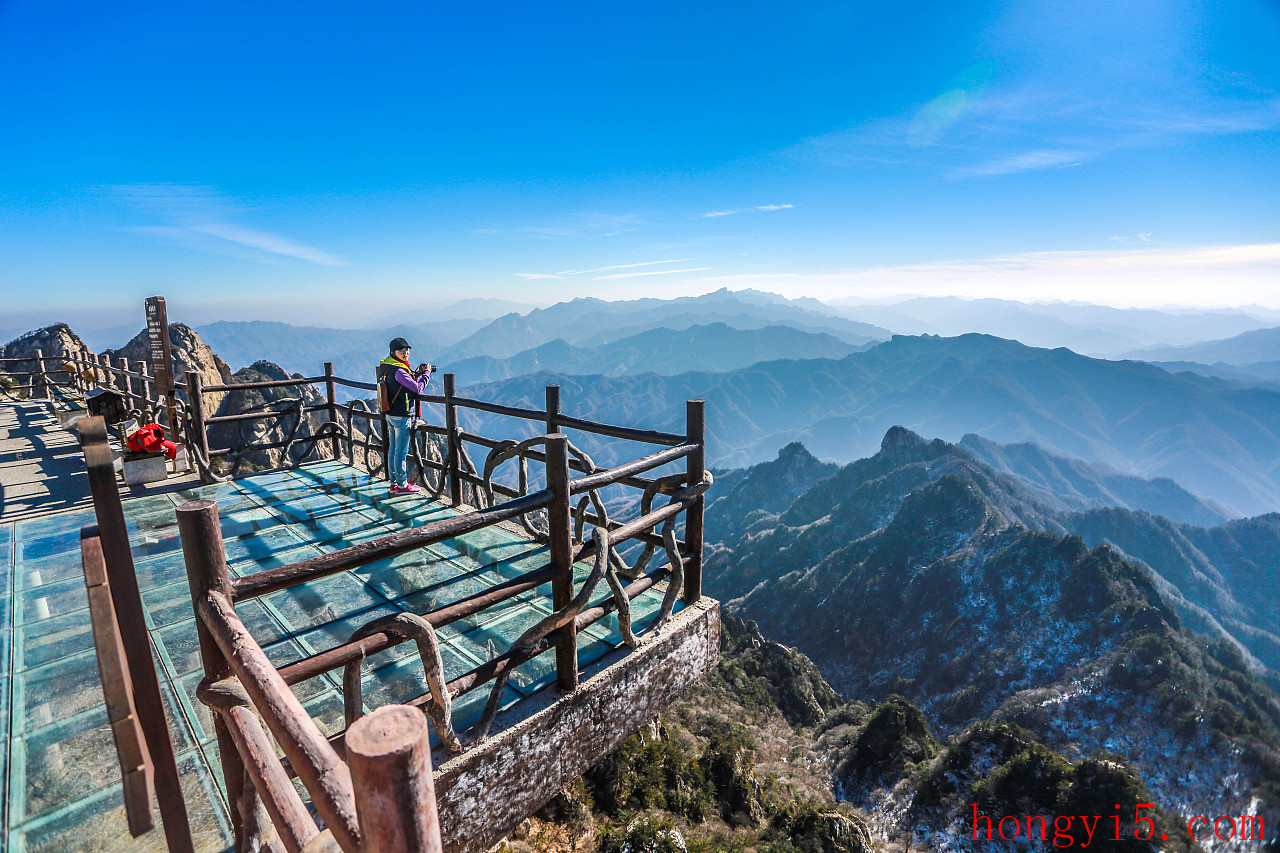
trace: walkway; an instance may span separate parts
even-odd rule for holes
[[[61,428],[47,403],[36,401],[14,403],[0,400],[0,523],[16,522],[91,506],[87,477],[77,435]],[[199,485],[196,475],[172,474],[166,481],[148,486],[128,487],[121,478],[119,484],[123,498],[157,494]]]
[[[18,407],[14,441],[57,451],[35,460],[14,458],[30,468],[24,519],[11,524],[9,503],[0,522],[0,807],[0,851],[163,851],[161,830],[134,841],[125,828],[120,781],[97,670],[78,550],[78,527],[93,520],[71,448],[54,443],[41,412]],[[201,677],[199,653],[174,510],[181,502],[200,496],[218,501],[231,571],[238,576],[325,553],[455,513],[452,508],[416,497],[390,497],[384,483],[339,462],[325,460],[293,470],[256,474],[234,482],[124,500],[124,509],[198,851],[220,853],[230,846],[229,826],[209,712],[193,695]],[[421,613],[469,596],[546,562],[547,550],[514,528],[491,527],[407,554],[247,602],[236,609],[272,659],[280,665],[342,644],[357,627],[379,616],[404,610]],[[525,629],[552,612],[549,584],[439,630],[447,678],[453,679],[504,652]],[[406,643],[366,660],[363,695],[369,706],[407,700],[427,690],[414,644]],[[296,685],[295,691],[322,730],[330,735],[344,727],[339,678],[327,675]],[[501,698],[504,707],[530,697],[554,680],[554,660],[548,654],[519,666]],[[615,614],[579,633],[579,659],[584,667],[622,645]],[[489,692],[487,688],[459,697],[453,708],[460,730],[475,720]],[[637,630],[657,618],[662,584],[631,602]],[[37,495],[64,511],[42,514]],[[52,483],[39,478],[56,464],[61,475]],[[590,567],[579,563],[574,572],[580,582]],[[591,603],[608,598],[608,588],[599,590]]]

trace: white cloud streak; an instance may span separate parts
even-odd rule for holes
[[[749,208],[734,209],[728,210],[717,210],[708,212],[701,214],[699,218],[715,218],[735,215],[752,212],[768,212],[795,208],[793,204],[788,203],[786,204],[773,204],[761,205]]]
[[[272,232],[249,228],[235,221],[245,214],[211,188],[180,185],[127,185],[109,188],[110,194],[128,200],[148,215],[165,224],[127,227],[130,232],[151,236],[196,250],[220,254],[233,254],[260,262],[268,261],[272,256],[290,258],[325,266],[347,266],[348,262],[335,255],[316,248],[300,244]]]
[[[663,275],[704,271],[710,269],[709,267],[703,267],[702,268],[676,269],[624,273],[620,273],[603,276],[598,276],[593,280],[610,280],[634,278],[648,276]]]
[[[542,279],[562,279],[588,275],[601,272],[689,262],[692,258],[675,259],[617,264],[582,270],[563,270],[554,274],[534,273],[515,273],[519,277],[527,280]],[[661,275],[674,273],[704,271],[709,267],[692,269],[676,270],[660,270],[630,273],[621,273],[603,276],[593,276],[594,280],[605,280],[629,278],[652,275]]]

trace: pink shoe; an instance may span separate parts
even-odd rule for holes
[[[411,483],[406,483],[401,489],[401,493],[406,494],[413,494],[422,493],[424,490],[420,487]]]

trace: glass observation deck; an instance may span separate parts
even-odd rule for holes
[[[5,782],[0,848],[12,851],[163,851],[165,842],[160,830],[134,840],[127,830],[118,763],[100,684],[80,555],[80,527],[95,521],[88,508],[0,526],[0,776]],[[195,698],[203,674],[175,507],[196,497],[217,501],[229,567],[234,578],[292,563],[457,514],[457,510],[421,496],[389,496],[385,482],[341,462],[323,461],[179,492],[125,500],[123,505],[187,805],[198,851],[232,850],[232,838],[210,710]],[[394,558],[240,603],[236,611],[277,667],[341,645],[363,624],[398,611],[425,613],[547,564],[547,549],[516,527],[499,524]],[[524,631],[553,612],[549,583],[438,629],[446,679],[453,679],[505,652]],[[364,662],[363,700],[368,708],[405,701],[428,691],[416,646],[411,641],[380,652]],[[345,727],[339,671],[304,682],[292,688],[321,730],[331,736]],[[507,684],[502,707],[509,707],[555,681],[555,655],[542,655],[521,665]],[[624,643],[615,613],[579,632],[579,663],[585,667]],[[665,583],[632,599],[632,621],[637,631],[649,626],[659,614]],[[454,705],[454,725],[461,732],[480,717],[489,690],[467,692]],[[608,600],[610,590],[602,583],[591,605]],[[580,562],[573,573],[580,582],[592,567]]]

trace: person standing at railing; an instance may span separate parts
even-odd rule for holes
[[[407,458],[412,432],[414,404],[425,391],[435,367],[428,363],[423,363],[415,370],[410,367],[411,345],[402,337],[396,337],[389,344],[390,354],[379,363],[377,370],[380,409],[387,415],[390,445],[386,454],[392,494],[412,494],[422,492],[421,488],[407,481]]]

